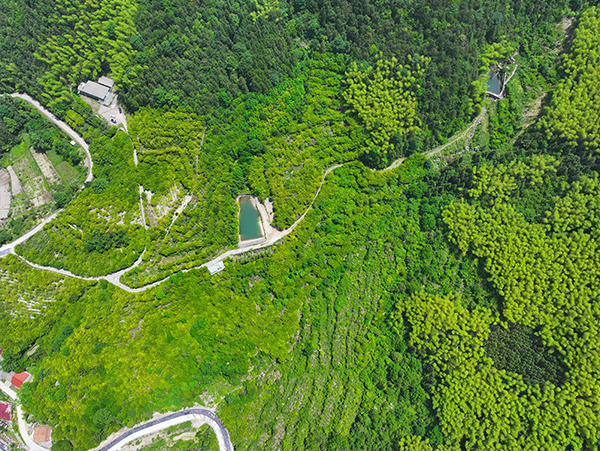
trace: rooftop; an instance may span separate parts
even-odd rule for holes
[[[78,91],[83,94],[96,99],[101,100],[105,99],[111,88],[92,81],[88,81],[83,84],[79,84]]]
[[[12,377],[11,384],[18,388],[21,388],[22,384],[30,377],[30,374],[26,372],[23,372],[16,374]]]
[[[223,262],[221,261],[219,261],[211,265],[207,266],[207,270],[208,269],[210,274],[213,275],[225,269],[225,266]]]
[[[102,76],[98,79],[98,83],[101,85],[111,88],[113,88],[115,83],[112,79],[104,76]]]
[[[0,420],[9,421],[11,420],[12,405],[4,402],[0,402]]]
[[[51,439],[52,428],[49,426],[37,426],[34,431],[33,437],[33,441],[36,443],[41,443],[46,442]]]

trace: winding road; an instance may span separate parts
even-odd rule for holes
[[[47,217],[39,224],[34,228],[14,241],[5,245],[0,248],[0,257],[7,255],[9,253],[14,253],[14,249],[17,245],[21,244],[34,235],[43,229],[43,227],[57,217],[59,213],[63,211],[63,209],[60,209],[55,212]]]
[[[96,448],[95,451],[114,451],[122,449],[123,446],[146,435],[151,434],[175,425],[183,423],[188,421],[192,421],[192,425],[208,424],[214,431],[217,437],[220,451],[233,451],[234,449],[228,432],[220,419],[212,411],[202,408],[191,408],[172,413],[166,414],[158,418],[142,423],[131,428],[114,439],[109,439],[107,443]]]
[[[142,261],[143,253],[133,265],[111,274],[93,277],[79,276],[69,271],[48,266],[38,265],[15,253],[15,247],[25,241],[43,228],[43,226],[51,222],[62,210],[59,210],[46,218],[32,230],[15,241],[0,247],[0,258],[10,253],[16,255],[25,263],[37,269],[48,271],[74,278],[91,281],[103,279],[130,293],[138,293],[155,287],[166,281],[170,276],[138,288],[132,288],[119,281],[122,275],[138,266]],[[320,192],[328,174],[347,163],[333,165],[325,170],[318,188],[310,204],[302,215],[288,228],[282,231],[277,230],[269,224],[266,212],[261,211],[267,237],[263,242],[254,245],[228,250],[204,264],[182,270],[183,273],[204,267],[212,267],[233,256],[270,247],[283,238],[290,234],[306,216],[312,207]],[[66,124],[58,119],[38,102],[26,94],[15,94],[10,95],[25,100],[39,110],[50,120],[57,125],[83,147],[88,156],[89,166],[87,181],[93,180],[92,171],[93,164],[87,143],[72,129]],[[448,142],[433,149],[425,154],[429,158],[441,152],[446,148],[473,132],[481,122],[487,113],[487,108],[483,108],[479,116],[462,132],[452,137]],[[398,167],[404,162],[405,158],[401,157],[394,161],[388,167],[378,170],[383,171],[393,170]],[[143,203],[141,207],[143,213]]]

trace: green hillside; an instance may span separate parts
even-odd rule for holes
[[[94,180],[83,185],[82,158],[52,124],[26,105],[5,95],[0,98],[0,166],[16,165],[31,143],[55,165],[62,182],[49,188],[53,202],[31,214],[20,212],[20,198],[11,196],[10,217],[0,220],[0,244],[9,243],[59,207],[65,210],[0,261],[0,331],[4,371],[29,371],[35,378],[18,392],[30,420],[53,426],[53,450],[88,450],[111,435],[160,413],[199,405],[213,408],[227,428],[237,450],[593,450],[600,447],[600,362],[597,325],[600,319],[600,131],[598,127],[600,6],[596,2],[508,0],[462,1],[255,0],[242,2],[164,0],[0,1],[0,93],[27,92],[89,142]],[[252,195],[268,212],[266,244],[252,250],[238,243],[238,203],[239,195]],[[119,108],[128,116],[126,129],[96,115],[98,104],[77,94],[78,84],[105,75],[114,79]],[[186,424],[154,439],[147,449],[218,449],[213,436]],[[507,83],[499,99],[484,92],[491,72]],[[224,270],[214,275],[202,266],[227,252]],[[33,268],[34,264],[67,271],[73,275]]]

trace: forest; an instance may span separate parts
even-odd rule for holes
[[[30,420],[53,426],[53,451],[89,450],[113,433],[162,413],[196,405],[213,408],[228,429],[236,449],[317,450],[591,450],[600,447],[598,323],[600,319],[600,131],[598,127],[600,8],[595,1],[466,0],[290,1],[21,0],[0,2],[0,93],[28,92],[81,134],[91,147],[94,180],[75,189],[63,184],[45,213],[62,208],[57,218],[0,260],[0,331],[4,371],[28,371],[35,377],[18,392]],[[25,104],[4,94],[0,99],[0,166],[30,145],[81,169],[81,157],[53,126]],[[273,207],[272,227],[283,231],[303,218],[292,232],[271,246],[227,258],[224,271],[212,276],[201,264],[238,246],[238,195],[249,194]],[[114,77],[120,104],[127,114],[127,129],[112,127],[75,93],[78,83],[102,75]],[[150,444],[146,449],[217,449],[214,435],[201,428],[189,443],[172,439],[185,425]],[[165,281],[140,292],[128,292],[104,280],[84,280],[34,268],[28,262],[64,269],[80,277],[99,277],[129,268],[119,280],[133,289]],[[15,215],[0,225],[0,244],[13,240],[40,219],[41,213],[25,222]],[[489,74],[495,71],[505,78],[515,71],[500,100],[484,94]]]

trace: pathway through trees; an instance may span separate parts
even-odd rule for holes
[[[74,274],[69,271],[41,265],[31,262],[16,253],[14,248],[42,229],[44,225],[52,221],[62,209],[47,218],[34,229],[13,242],[0,248],[0,257],[11,253],[16,255],[24,262],[32,267],[83,280],[99,280],[103,279],[130,293],[137,293],[157,286],[166,281],[169,277],[138,288],[131,288],[120,282],[121,275],[137,267],[141,263],[143,255],[131,266],[114,273],[103,276],[93,277],[87,277]],[[182,272],[188,272],[195,269],[212,266],[233,256],[270,247],[283,238],[290,234],[305,217],[312,207],[320,192],[328,174],[347,163],[333,165],[325,170],[320,184],[310,204],[302,215],[288,228],[282,231],[277,230],[271,227],[271,232],[264,242],[248,247],[232,249],[223,253],[211,260],[201,265],[182,270]],[[89,172],[86,181],[92,181],[92,168],[93,164],[87,143],[74,131],[42,106],[35,100],[26,94],[11,94],[11,96],[21,98],[27,101],[35,107],[67,133],[85,149],[88,155],[89,163]],[[481,113],[464,131],[454,136],[447,142],[424,154],[429,158],[441,152],[449,146],[473,133],[487,113],[487,109],[483,107]],[[380,171],[392,170],[399,167],[406,159],[402,156]],[[144,214],[142,204],[142,216]],[[267,220],[263,216],[263,221]]]

